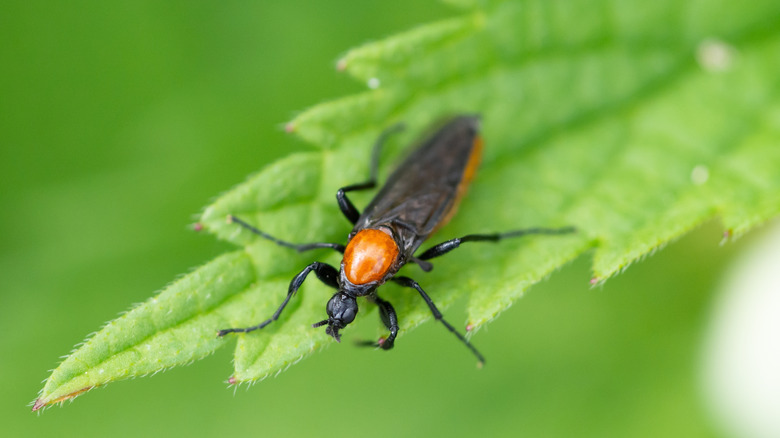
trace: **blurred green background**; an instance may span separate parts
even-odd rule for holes
[[[281,130],[284,122],[309,105],[364,89],[334,70],[335,59],[352,46],[458,13],[436,2],[332,0],[325,2],[290,0],[283,2],[44,2],[4,1],[0,6],[0,97],[0,234],[0,346],[0,374],[4,379],[0,409],[5,436],[225,436],[341,434],[475,436],[590,437],[717,436],[702,406],[697,370],[704,327],[722,269],[752,235],[735,244],[719,247],[720,227],[712,222],[598,289],[589,289],[589,256],[582,257],[541,284],[473,339],[489,359],[486,368],[475,371],[470,354],[437,324],[425,324],[389,354],[337,344],[272,379],[233,391],[224,381],[232,373],[230,348],[188,367],[94,391],[61,408],[48,409],[43,415],[30,414],[29,406],[49,372],[74,345],[135,302],[143,301],[177,276],[227,250],[229,246],[187,227],[208,200],[280,156],[309,147]],[[462,307],[448,311],[450,321],[463,321]]]

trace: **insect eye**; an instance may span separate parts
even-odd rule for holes
[[[344,309],[340,318],[345,325],[350,323],[353,322],[356,316],[357,306],[351,306],[353,307],[348,307]]]
[[[348,295],[343,293],[336,293],[329,301],[327,307],[327,312],[330,318],[341,321],[345,326],[355,320],[358,309],[356,300]]]

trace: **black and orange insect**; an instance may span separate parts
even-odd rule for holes
[[[344,254],[339,270],[326,263],[312,262],[293,278],[284,301],[269,319],[251,327],[219,330],[219,337],[234,332],[249,332],[263,328],[277,319],[310,272],[314,272],[324,284],[338,290],[327,304],[327,319],[314,323],[313,328],[327,325],[326,333],[340,342],[340,331],[354,320],[358,311],[357,297],[365,297],[378,306],[382,322],[390,332],[388,336],[366,343],[387,350],[392,349],[399,329],[398,317],[392,305],[378,296],[376,288],[389,281],[416,290],[429,307],[435,319],[441,322],[484,363],[484,358],[474,346],[444,318],[430,297],[414,279],[395,275],[408,262],[416,263],[426,272],[432,269],[431,259],[445,254],[457,248],[464,242],[481,241],[495,242],[505,238],[531,234],[560,234],[572,232],[573,228],[532,228],[492,234],[473,234],[439,243],[415,256],[415,252],[427,238],[451,219],[480,162],[483,142],[479,132],[479,117],[464,115],[450,119],[406,159],[391,175],[361,215],[346,195],[347,192],[374,188],[377,183],[378,158],[382,145],[390,133],[400,129],[400,125],[386,130],[377,141],[373,151],[369,181],[340,188],[336,196],[341,211],[354,226],[346,246],[335,243],[295,244],[277,239],[236,217],[228,216],[229,220],[266,239],[301,252],[319,248],[331,248]]]

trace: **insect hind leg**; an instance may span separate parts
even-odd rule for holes
[[[343,187],[339,189],[336,196],[339,207],[343,214],[352,224],[356,223],[360,216],[360,213],[346,195],[347,192],[371,189],[376,187],[379,159],[382,148],[388,137],[397,132],[399,132],[405,128],[403,124],[399,123],[384,130],[375,143],[373,148],[370,167],[370,179],[364,182]]]

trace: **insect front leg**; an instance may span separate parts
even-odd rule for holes
[[[380,338],[379,342],[368,341],[362,342],[361,345],[378,347],[388,351],[394,347],[394,342],[398,333],[399,327],[397,315],[393,307],[389,302],[382,299],[375,295],[374,297],[369,299],[378,305],[381,319],[386,328],[390,330],[390,334],[385,338]]]
[[[327,248],[333,249],[341,253],[345,252],[345,246],[337,243],[319,243],[297,244],[292,243],[278,239],[264,232],[233,215],[228,215],[227,219],[228,223],[235,223],[255,234],[273,242],[280,246],[294,249],[299,252],[302,252],[314,249]]]
[[[518,237],[526,235],[539,234],[555,235],[560,234],[568,234],[576,231],[574,227],[552,228],[532,228],[512,231],[503,233],[485,234],[473,234],[443,242],[432,247],[422,253],[422,254],[416,257],[421,260],[428,260],[445,254],[459,247],[461,243],[476,241],[486,241],[495,242],[507,238]]]
[[[466,345],[479,360],[479,365],[484,364],[485,360],[481,353],[461,334],[449,323],[444,319],[442,314],[435,305],[432,300],[416,281],[408,277],[399,276],[392,278],[392,280],[402,286],[416,289],[418,291],[429,307],[435,319],[439,321],[462,342]]]
[[[393,307],[389,302],[377,297],[376,300],[379,306],[380,313],[380,317],[383,323],[390,332],[389,336],[378,342],[380,348],[387,350],[394,348],[394,341],[398,333],[399,327],[397,315]]]
[[[376,187],[377,181],[378,166],[381,149],[389,136],[404,129],[404,124],[395,124],[381,133],[373,148],[370,169],[370,179],[364,182],[343,187],[338,190],[336,197],[340,209],[345,216],[352,224],[356,223],[360,216],[360,213],[351,201],[346,197],[346,192],[370,189]]]
[[[232,328],[219,330],[218,335],[221,337],[229,333],[240,332],[246,333],[263,328],[279,318],[280,315],[289,302],[291,298],[298,290],[310,272],[314,271],[320,281],[333,288],[338,289],[338,285],[337,281],[338,275],[338,271],[333,267],[327,264],[319,262],[314,262],[306,267],[298,274],[294,277],[289,286],[287,295],[283,302],[272,316],[271,318],[254,326],[243,328]]]

